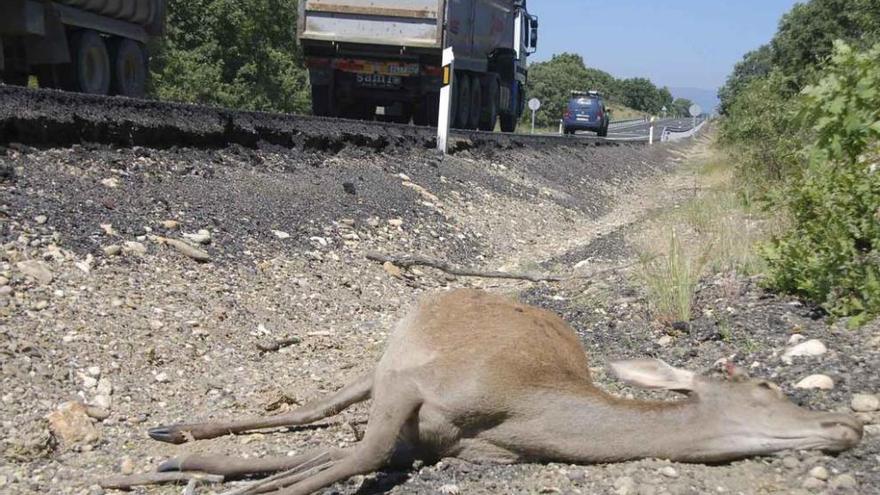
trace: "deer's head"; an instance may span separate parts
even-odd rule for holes
[[[863,428],[859,419],[847,414],[811,411],[798,406],[789,400],[777,385],[765,380],[752,379],[730,368],[730,377],[722,378],[702,375],[686,370],[675,368],[660,360],[634,360],[611,363],[611,368],[620,379],[635,386],[652,389],[665,389],[689,395],[688,405],[694,413],[692,460],[702,462],[725,461],[789,449],[818,449],[835,452],[852,448],[861,440]]]

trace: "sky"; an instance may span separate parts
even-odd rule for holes
[[[659,86],[700,88],[714,90],[721,86],[737,61],[747,52],[769,41],[775,33],[781,16],[795,5],[795,0],[530,0],[528,4],[530,13],[540,18],[538,51],[530,61],[547,61],[554,53],[573,52],[581,54],[587,65],[606,71],[617,77],[647,77]]]

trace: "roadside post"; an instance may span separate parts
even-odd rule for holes
[[[689,113],[692,118],[692,129],[696,127],[697,117],[702,114],[702,109],[699,104],[694,104],[689,107]]]
[[[559,125],[559,132],[558,130],[559,135],[563,135],[564,131],[564,121],[561,119],[560,118]]]
[[[653,145],[654,137],[654,127],[655,117],[651,115],[650,119],[649,134],[649,145]]]
[[[446,155],[448,149],[448,139],[452,98],[451,97],[454,69],[454,57],[453,48],[449,47],[444,50],[442,56],[442,84],[440,92],[439,105],[439,111],[437,137],[437,149]]]
[[[539,109],[541,105],[540,101],[536,98],[531,98],[528,103],[528,106],[532,113],[531,120],[531,134],[534,134],[536,115],[537,110]]]

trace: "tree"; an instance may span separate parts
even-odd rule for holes
[[[769,74],[773,67],[773,55],[770,45],[763,45],[758,49],[747,53],[742,60],[735,65],[733,72],[727,79],[726,83],[719,91],[718,95],[721,102],[720,113],[727,115],[732,104],[742,91],[748,84],[756,79],[763,77]]]
[[[684,98],[678,98],[673,101],[671,106],[670,115],[677,117],[685,117],[689,116],[689,108],[694,104],[691,100]]]
[[[159,99],[212,104],[258,110],[297,112],[307,111],[309,107],[308,77],[296,41],[297,0],[255,0],[245,3],[232,0],[169,0],[167,34],[157,45],[153,62],[151,93]]]
[[[793,81],[795,90],[799,90],[820,76],[815,72],[818,66],[828,60],[833,50],[834,40],[841,40],[854,44],[856,48],[866,48],[878,40],[878,34],[880,27],[880,3],[876,0],[813,0],[807,3],[798,4],[781,19],[778,31],[772,41],[772,59],[774,66],[779,68]]]
[[[649,80],[645,78],[632,78],[619,81],[617,88],[617,93],[622,103],[636,110],[652,113],[659,113],[663,106],[668,106],[672,104],[673,100],[672,96],[667,88],[659,89]]]

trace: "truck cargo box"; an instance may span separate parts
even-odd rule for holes
[[[439,49],[442,45],[442,35],[444,0],[301,0],[299,22],[299,40],[323,41],[341,43],[351,43],[371,45],[388,45]]]
[[[164,18],[166,0],[56,0],[57,3],[81,9],[96,14],[139,25],[143,27],[152,34],[156,34],[161,30]]]

